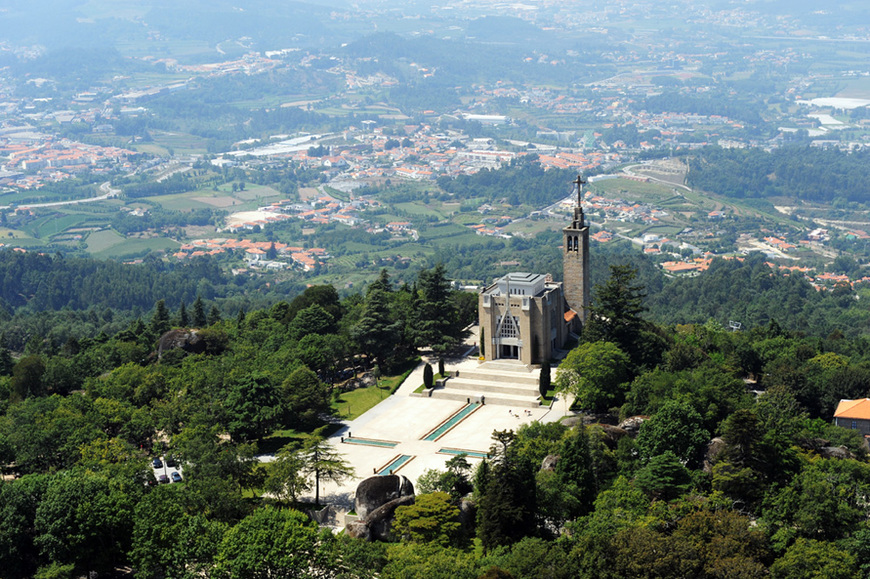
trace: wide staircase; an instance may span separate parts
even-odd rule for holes
[[[539,369],[532,369],[517,361],[507,360],[481,362],[475,369],[461,369],[458,376],[447,379],[442,387],[433,389],[431,397],[436,398],[475,402],[483,400],[485,404],[496,404],[517,407],[539,407]]]

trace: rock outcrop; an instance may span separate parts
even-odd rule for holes
[[[713,465],[717,462],[720,456],[727,446],[724,440],[720,437],[714,437],[708,444],[703,464],[703,470],[708,474],[712,472]]]
[[[614,449],[617,447],[620,439],[626,436],[630,436],[629,432],[621,427],[605,424],[601,424],[600,426],[602,433],[602,439],[609,448]]]
[[[560,455],[548,455],[543,459],[542,464],[540,468],[541,471],[555,471],[556,466],[560,459]]]
[[[369,513],[391,501],[404,496],[414,496],[414,490],[413,485],[407,477],[399,475],[388,475],[386,476],[372,476],[360,482],[355,492],[355,511],[361,520],[366,520]]]
[[[582,416],[570,416],[564,419],[560,422],[565,426],[571,428],[579,424],[584,424]]]
[[[370,512],[364,521],[369,530],[371,536],[371,540],[378,540],[385,541],[392,540],[392,525],[396,509],[401,506],[412,505],[415,503],[415,495],[403,496],[387,503]]]
[[[826,446],[819,450],[819,454],[823,457],[829,459],[849,459],[854,458],[852,453],[846,446]]]
[[[359,519],[350,523],[346,526],[347,533],[352,537],[369,540],[389,540],[395,510],[400,506],[414,504],[415,498],[413,485],[409,479],[401,475],[372,476],[364,480],[358,485],[355,496],[355,509]]]
[[[160,338],[158,344],[158,357],[161,357],[167,351],[180,348],[189,353],[198,354],[205,352],[206,348],[206,342],[198,335],[196,330],[174,329],[163,334]]]
[[[618,424],[618,428],[619,428],[627,432],[630,436],[635,437],[638,433],[643,422],[649,418],[648,416],[643,416],[640,415],[627,418]]]

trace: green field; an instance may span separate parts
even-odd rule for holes
[[[125,238],[113,230],[106,229],[108,230],[97,231],[92,233],[87,237],[88,251],[91,253],[98,253],[103,252],[114,246],[124,242]]]
[[[677,226],[653,226],[649,227],[642,231],[643,234],[655,234],[661,236],[673,236],[682,231],[683,227]]]
[[[214,206],[195,199],[193,198],[199,196],[196,192],[189,192],[180,194],[150,197],[142,198],[160,206],[167,210],[171,210],[188,211],[192,209],[210,208]]]
[[[203,154],[208,152],[208,141],[209,140],[189,134],[154,130],[156,131],[152,131],[153,144],[168,150],[172,150],[177,154]]]
[[[658,203],[662,200],[674,197],[674,186],[653,182],[641,182],[624,179],[615,179],[597,182],[588,189],[594,192],[599,193],[606,197],[613,198],[622,198],[628,200],[634,199],[653,204]]]
[[[96,217],[92,214],[85,214],[77,212],[72,212],[52,211],[26,224],[23,229],[33,237],[38,238],[46,238],[61,234],[68,229],[79,227],[86,223],[104,226],[108,224],[108,218],[104,218]]]
[[[172,251],[177,250],[180,244],[173,240],[166,238],[132,239],[127,239],[99,251],[94,251],[90,244],[91,235],[88,239],[88,250],[94,257],[117,259],[144,255],[151,251]]]
[[[261,186],[248,184],[245,189],[234,194],[235,197],[243,201],[253,201],[272,202],[272,200],[283,198],[283,194],[269,186]]]
[[[139,57],[148,56],[154,56],[160,58],[173,57],[178,58],[203,54],[215,54],[213,47],[205,40],[170,40],[150,41],[143,38],[140,40],[132,39],[126,42],[120,41],[114,43],[119,52],[127,56]]]
[[[533,236],[544,231],[556,230],[558,231],[564,228],[567,224],[567,220],[557,219],[549,219],[531,220],[527,219],[516,223],[512,223],[504,228],[504,231],[512,234]]]
[[[441,220],[450,214],[420,202],[405,202],[403,203],[394,204],[394,208],[404,211],[411,215],[420,215],[428,217],[435,217]]]
[[[49,189],[41,189],[39,190],[34,190],[7,192],[0,194],[0,204],[7,205],[13,203],[21,205],[56,202],[63,199],[59,194],[53,192]],[[91,194],[86,194],[81,197],[87,197]]]

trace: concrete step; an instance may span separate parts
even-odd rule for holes
[[[500,370],[491,370],[481,367],[474,370],[464,370],[459,373],[458,379],[468,379],[478,381],[484,381],[514,384],[521,384],[533,387],[537,387],[539,378],[539,374],[512,372],[507,372]]]
[[[481,363],[477,368],[486,371],[526,373],[527,374],[537,371],[517,360],[493,360]]]
[[[490,404],[521,408],[527,408],[538,407],[540,404],[538,400],[529,396],[517,396],[505,394],[484,394],[485,404]],[[477,400],[481,397],[479,392],[439,389],[432,392],[432,398],[462,401],[473,400]]]
[[[509,383],[505,382],[494,382],[484,379],[468,379],[464,373],[458,378],[452,378],[446,381],[444,386],[444,390],[458,390],[510,394],[524,396],[537,396],[539,393],[537,385]]]

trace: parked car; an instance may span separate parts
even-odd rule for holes
[[[174,470],[171,474],[171,478],[174,483],[182,482],[182,478],[179,472],[175,471]]]
[[[152,460],[152,467],[155,468],[162,468],[163,464],[159,457],[157,457]]]
[[[167,484],[170,482],[168,477],[164,474],[159,474],[157,478],[159,484]]]
[[[165,456],[165,462],[166,466],[171,467],[176,467],[177,463],[176,459],[173,454],[172,456],[171,454]]]

